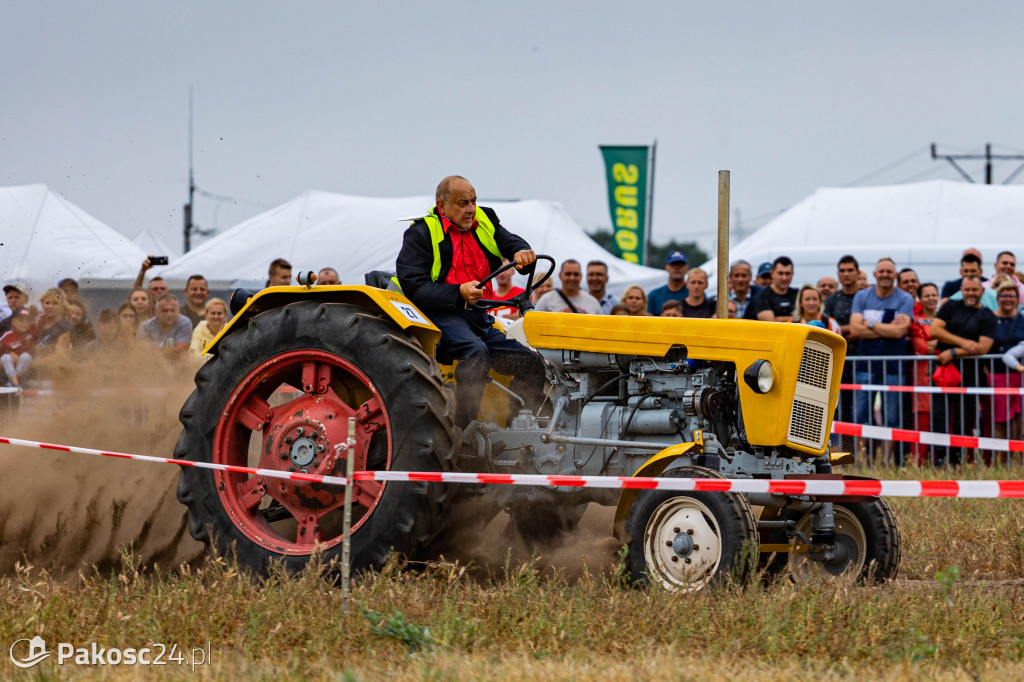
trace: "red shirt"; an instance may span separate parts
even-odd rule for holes
[[[493,308],[488,312],[497,317],[507,317],[513,314],[517,310],[512,306],[501,306],[503,307]],[[523,287],[513,286],[509,292],[505,295],[501,295],[496,293],[492,296],[494,300],[507,300],[515,296],[524,292]]]
[[[4,334],[0,338],[0,354],[6,354],[11,352],[18,353],[32,352],[34,348],[34,340],[33,336],[30,332],[22,333],[12,329]]]
[[[449,236],[452,243],[452,263],[444,282],[449,284],[458,285],[466,282],[483,280],[490,272],[491,267],[486,255],[472,234],[477,228],[478,224],[475,219],[469,231],[464,231],[450,221],[447,217],[442,215],[442,227]],[[483,299],[494,299],[492,286],[488,283],[483,288]]]

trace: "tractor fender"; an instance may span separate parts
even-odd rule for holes
[[[703,445],[702,441],[681,443],[665,448],[650,458],[634,472],[633,477],[656,477],[662,474],[676,460],[683,455],[703,453]],[[631,508],[640,491],[636,489],[624,489],[620,494],[615,513],[613,529],[614,536],[621,540],[625,538],[625,523]]]
[[[246,328],[250,319],[263,312],[298,302],[310,301],[353,304],[384,314],[401,328],[411,333],[420,343],[424,353],[433,358],[441,332],[403,293],[362,285],[339,285],[335,286],[308,286],[304,287],[286,286],[268,287],[255,294],[204,349],[204,354],[216,355],[218,345],[222,339],[235,332]]]

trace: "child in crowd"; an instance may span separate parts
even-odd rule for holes
[[[13,311],[11,323],[12,329],[0,337],[0,364],[7,376],[8,386],[20,387],[20,379],[30,367],[35,343],[32,332],[34,317],[30,309],[26,307],[18,307]]]
[[[122,322],[116,312],[109,308],[101,311],[98,320],[98,337],[88,345],[89,353],[95,355],[97,351],[112,351],[119,353],[128,350],[128,344],[126,340],[126,335],[122,333]],[[133,326],[133,319],[128,319],[125,324],[129,327]],[[130,313],[134,313],[126,302]]]
[[[668,300],[663,303],[660,316],[665,317],[677,317],[681,318],[684,316],[681,302],[677,300]]]

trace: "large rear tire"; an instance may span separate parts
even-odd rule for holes
[[[567,536],[576,531],[587,506],[586,504],[572,505],[559,505],[554,503],[534,504],[525,503],[508,508],[509,521],[503,535],[511,539],[518,538],[529,548],[547,548],[561,544]]]
[[[732,579],[747,580],[756,560],[758,545],[756,523],[751,507],[745,496],[733,493],[700,491],[685,492],[665,490],[645,490],[638,495],[630,510],[626,524],[628,538],[627,569],[634,583],[640,585],[654,584],[678,592],[696,592]],[[665,472],[664,477],[687,478],[722,478],[719,473],[702,467],[689,466]]]
[[[175,450],[176,458],[315,474],[345,476],[349,416],[356,418],[355,470],[437,471],[450,469],[453,439],[452,404],[439,379],[436,362],[421,351],[418,343],[385,317],[352,304],[304,302],[271,310],[254,317],[245,328],[223,339],[217,354],[196,374],[196,389],[179,413],[184,429]],[[187,506],[191,536],[262,575],[276,561],[291,571],[303,568],[315,554],[326,560],[341,559],[343,488],[339,487],[183,466],[178,487],[178,499]],[[443,528],[452,489],[439,483],[361,482],[354,485],[350,563],[355,571],[381,567],[393,551],[413,557]]]

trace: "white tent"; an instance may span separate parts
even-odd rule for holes
[[[170,247],[164,242],[150,229],[147,228],[140,231],[132,240],[145,254],[158,256],[163,255],[175,256],[180,255],[178,250]]]
[[[854,254],[873,282],[872,269],[879,258],[892,257],[898,268],[914,267],[921,281],[941,282],[958,277],[959,260],[965,248],[974,246],[982,251],[985,274],[991,276],[997,252],[1012,250],[1024,261],[1024,186],[995,186],[938,180],[928,182],[863,188],[821,188],[730,249],[729,260],[745,259],[755,267],[780,255],[788,255],[795,263],[794,287],[826,275],[835,276],[838,259],[846,254]],[[712,262],[704,266],[713,277],[716,263]]]
[[[241,286],[262,286],[266,280],[269,263],[276,258],[286,258],[297,272],[332,267],[338,270],[344,284],[363,284],[363,274],[372,270],[393,270],[404,232],[409,223],[401,218],[423,215],[434,203],[433,197],[368,198],[317,191],[308,191],[295,199],[241,223],[209,240],[166,267],[153,269],[153,273],[170,280],[183,280],[193,273],[202,273],[212,281],[226,281]],[[550,201],[480,201],[494,208],[504,226],[527,240],[536,252],[550,255],[559,261],[573,257],[584,265],[593,258],[608,263],[611,290],[620,290],[634,282],[648,289],[665,283],[665,271],[631,264],[613,257],[590,239],[559,203]]]
[[[25,283],[30,289],[33,299],[63,278],[70,277],[85,283],[91,280],[132,280],[146,254],[126,237],[56,194],[44,184],[0,188],[0,275],[4,282],[17,281]]]

